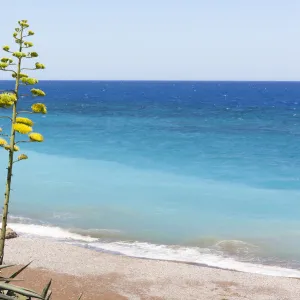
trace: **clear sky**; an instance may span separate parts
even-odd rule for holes
[[[35,49],[40,55],[40,61],[46,65],[47,69],[39,74],[39,79],[71,79],[128,80],[300,80],[300,0],[294,0],[138,0],[28,0],[24,1],[1,0],[0,37],[0,44],[14,45],[11,35],[18,19],[27,19],[36,35],[31,39],[36,45]],[[7,79],[8,75],[1,71],[0,79]]]

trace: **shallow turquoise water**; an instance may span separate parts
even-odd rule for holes
[[[299,248],[300,222],[300,189],[299,175],[300,165],[299,120],[298,111],[299,107],[300,83],[164,82],[42,82],[42,87],[48,92],[46,100],[49,111],[48,116],[34,116],[36,129],[45,135],[45,144],[23,146],[30,159],[15,166],[11,215],[30,219],[13,219],[21,222],[56,226],[100,238],[100,242],[135,241],[169,245],[181,245],[214,251],[241,260],[298,268],[300,260]],[[231,242],[232,247],[216,249],[219,241],[237,240],[245,242],[247,246]],[[4,183],[6,157],[5,152],[0,157],[0,168]],[[0,82],[0,89],[9,86],[10,82]],[[29,105],[33,101],[24,98],[23,106]],[[5,121],[0,120],[1,127],[5,127]]]

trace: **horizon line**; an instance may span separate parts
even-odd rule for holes
[[[300,82],[300,78],[299,80],[216,80],[173,80],[169,79],[167,80],[147,79],[42,79],[38,81],[70,81],[68,82],[75,81],[87,81],[108,82],[296,82],[294,83]],[[15,79],[0,79],[0,81],[11,81],[15,82]]]

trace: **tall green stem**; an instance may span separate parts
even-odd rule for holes
[[[6,235],[7,221],[9,202],[10,199],[11,183],[13,167],[14,155],[15,135],[15,131],[13,126],[16,120],[17,114],[17,102],[19,97],[18,93],[19,89],[21,66],[22,56],[18,60],[17,72],[15,88],[15,92],[17,99],[13,105],[12,114],[11,128],[10,143],[9,155],[7,171],[7,176],[5,192],[5,196],[2,217],[2,227],[0,239],[0,265],[2,265],[4,256],[5,237]],[[22,52],[23,38],[23,29],[21,29],[20,38],[20,44],[19,51]]]

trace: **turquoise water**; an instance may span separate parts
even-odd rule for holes
[[[71,82],[47,81],[40,84],[47,92],[46,102],[50,113],[45,116],[34,116],[36,123],[35,129],[46,135],[44,144],[22,145],[30,159],[15,165],[11,212],[11,221],[21,233],[51,236],[51,227],[53,237],[72,239],[76,242],[88,242],[89,247],[118,252],[128,255],[162,258],[162,252],[174,259],[212,264],[212,256],[202,258],[209,253],[220,260],[214,264],[221,266],[222,259],[300,269],[299,237],[300,233],[300,175],[300,136],[299,117],[300,83],[244,82]],[[0,155],[0,167],[4,191],[6,155]],[[13,83],[0,81],[0,89],[10,88]],[[94,238],[90,241],[69,234],[70,232]],[[34,100],[23,98],[21,106],[25,108]],[[53,226],[62,228],[57,237]],[[1,127],[5,128],[7,122],[0,119]],[[235,265],[228,262],[227,267]]]

